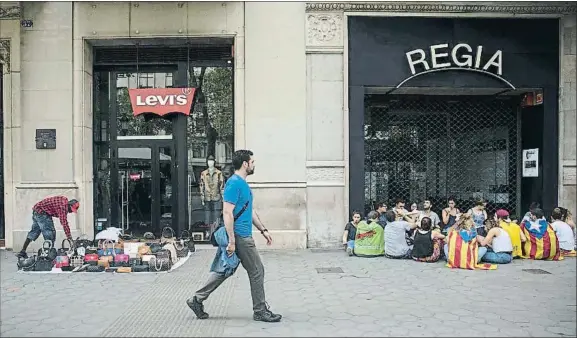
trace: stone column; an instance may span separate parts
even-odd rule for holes
[[[344,59],[344,13],[340,12],[324,12],[306,13],[306,26],[307,30],[306,51],[307,70],[306,74],[307,106],[307,143],[306,160],[307,174],[306,178],[307,194],[307,247],[336,247],[340,245],[346,219],[347,210],[345,180],[346,164],[348,160],[347,149],[348,137],[343,96],[344,92],[344,79],[343,75]]]
[[[577,211],[576,165],[577,158],[576,153],[577,144],[576,129],[577,117],[576,104],[577,91],[576,78],[576,67],[577,31],[576,16],[574,15],[567,15],[561,18],[561,53],[559,117],[560,162],[559,167],[559,205],[568,208],[575,215]]]

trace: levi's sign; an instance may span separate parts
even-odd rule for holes
[[[189,115],[194,100],[195,88],[148,88],[144,89],[128,89],[134,116],[146,113],[150,113],[162,116],[171,113],[179,113]]]
[[[483,56],[483,46],[472,47],[468,44],[464,43],[459,43],[453,46],[445,43],[430,46],[427,54],[424,49],[416,49],[406,53],[408,64],[412,75],[400,83],[397,88],[409,80],[417,76],[428,73],[446,70],[462,70],[483,73],[494,77],[504,82],[513,89],[515,88],[511,83],[502,78],[503,69],[502,60],[502,52],[500,49],[492,53],[490,57]],[[415,68],[419,65],[419,71]]]

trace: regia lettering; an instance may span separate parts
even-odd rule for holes
[[[478,46],[474,53],[471,46],[465,43],[459,43],[450,50],[448,44],[439,44],[430,46],[430,65],[426,58],[426,52],[422,49],[416,49],[406,53],[407,58],[412,75],[416,75],[415,65],[422,64],[424,70],[448,68],[453,67],[481,69],[488,72],[490,68],[495,68],[492,72],[502,76],[502,51],[498,50],[487,60],[482,60],[482,56],[483,46]]]
[[[182,106],[187,104],[187,96],[182,94],[180,95],[151,95],[147,96],[143,99],[139,94],[136,98],[136,104],[139,106],[155,106],[159,104],[163,106],[168,105],[172,106],[177,105]]]

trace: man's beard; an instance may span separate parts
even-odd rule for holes
[[[255,168],[247,168],[247,175],[251,175],[254,174]]]

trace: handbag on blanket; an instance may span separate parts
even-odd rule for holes
[[[99,244],[98,255],[101,256],[114,256],[116,253],[114,246],[114,242],[111,240],[104,240]]]
[[[41,257],[37,257],[36,262],[34,267],[34,271],[52,271],[53,265],[53,261],[54,260],[49,257],[45,256],[39,256]]]
[[[54,260],[55,259],[57,255],[57,251],[53,246],[52,242],[50,241],[44,241],[41,248],[38,251],[38,256],[41,257],[46,257],[50,259],[50,260]]]
[[[168,271],[171,269],[171,262],[170,258],[161,258],[155,257],[150,260],[149,266],[149,270],[153,272],[157,272]]]

